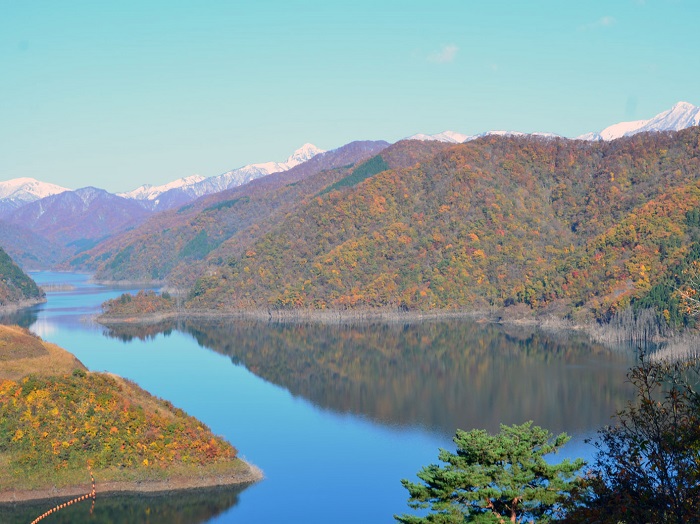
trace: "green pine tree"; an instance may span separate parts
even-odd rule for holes
[[[527,422],[521,425],[501,426],[501,432],[493,436],[483,430],[457,431],[454,441],[457,446],[456,454],[440,449],[439,458],[445,465],[428,465],[417,474],[424,483],[414,483],[404,479],[402,483],[410,493],[408,504],[415,509],[430,509],[425,517],[409,515],[394,516],[397,521],[407,524],[432,523],[497,523],[550,522],[561,509],[561,504],[578,486],[581,480],[575,475],[584,465],[582,458],[574,461],[565,460],[559,464],[548,464],[543,457],[556,451],[570,439],[565,433],[555,437],[546,430]]]

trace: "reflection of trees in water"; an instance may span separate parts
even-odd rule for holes
[[[90,515],[90,501],[70,506],[50,516],[51,523],[60,524],[131,524],[145,522],[152,524],[193,524],[205,522],[237,505],[239,494],[245,487],[182,491],[168,495],[158,495],[142,494],[111,496],[100,496],[98,484],[98,496],[93,513]],[[25,524],[57,503],[63,502],[59,500],[0,506],[0,521],[4,524]]]
[[[38,318],[38,316],[35,307],[25,308],[9,313],[0,315],[0,324],[7,325],[18,325],[27,328],[31,326]]]
[[[143,341],[152,340],[158,335],[162,333],[166,336],[170,335],[176,326],[175,321],[164,321],[162,322],[145,325],[124,324],[111,326],[103,330],[103,334],[108,337],[117,339],[123,342],[129,342],[135,339]]]
[[[606,423],[631,395],[624,375],[632,359],[619,353],[613,353],[574,333],[550,335],[534,329],[477,324],[465,321],[428,322],[411,324],[332,325],[322,324],[281,324],[247,321],[221,323],[188,321],[177,327],[194,336],[201,345],[230,356],[233,362],[243,364],[253,373],[325,408],[364,415],[385,423],[421,425],[450,434],[457,428],[479,427],[495,431],[500,423],[512,424],[530,420],[554,432],[596,429]]]
[[[195,490],[180,492],[173,495],[157,495],[141,494],[98,497],[93,514],[89,513],[90,503],[68,507],[51,516],[51,522],[58,524],[104,523],[117,524],[131,524],[137,522],[148,522],[152,524],[186,524],[204,522],[236,505],[240,493],[244,488],[228,488],[224,489]],[[45,501],[41,503],[19,504],[12,506],[0,506],[0,521],[5,524],[26,523],[52,505],[54,501]]]

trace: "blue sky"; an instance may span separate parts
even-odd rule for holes
[[[552,132],[572,137],[624,120],[649,118],[683,100],[700,106],[700,2],[687,0],[553,1],[332,1],[300,0],[243,2],[237,1],[120,0],[116,2],[0,0],[0,180],[27,176],[73,188],[92,185],[112,191],[127,191],[144,183],[161,184],[191,174],[212,176],[249,163],[284,159],[306,141],[328,150],[357,139],[397,140],[418,132],[433,133],[450,130],[473,134],[492,129]]]

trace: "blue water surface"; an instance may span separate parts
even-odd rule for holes
[[[392,522],[393,514],[410,512],[400,479],[412,478],[423,465],[436,462],[439,447],[453,449],[451,437],[457,427],[492,427],[497,420],[512,423],[541,418],[554,431],[566,431],[575,436],[561,456],[591,456],[592,449],[583,443],[627,399],[615,382],[622,383],[629,358],[599,350],[578,349],[574,354],[559,340],[550,358],[547,345],[532,337],[513,342],[511,334],[495,334],[508,355],[485,364],[482,357],[462,364],[447,350],[432,355],[430,361],[419,360],[435,348],[417,348],[408,364],[399,354],[386,357],[384,348],[356,355],[352,363],[340,364],[344,356],[332,348],[324,348],[320,357],[317,351],[331,335],[320,328],[275,328],[276,341],[306,339],[311,347],[275,346],[267,342],[266,325],[247,327],[242,331],[219,331],[207,336],[224,340],[218,347],[206,347],[196,329],[175,328],[141,338],[108,336],[108,330],[93,321],[103,301],[130,290],[92,284],[86,274],[39,272],[31,274],[39,284],[64,284],[48,294],[48,303],[33,308],[30,330],[74,353],[89,369],[120,374],[199,419],[238,448],[240,456],[262,469],[266,479],[242,491],[235,505],[205,521],[215,523],[323,523]],[[388,331],[390,338],[417,328],[409,326],[394,333],[393,328],[367,326],[356,333],[343,326],[343,339],[375,340],[373,329]],[[551,376],[565,374],[561,381],[541,390],[539,376],[551,368]],[[366,378],[368,359],[380,358],[376,377]],[[536,366],[537,372],[523,370],[522,358]],[[241,333],[255,333],[255,344],[249,343]],[[460,369],[456,379],[450,372],[451,362]],[[425,371],[415,374],[403,367],[420,367]],[[295,355],[292,364],[285,360],[287,353]],[[353,375],[350,365],[363,371]],[[533,385],[518,389],[525,380]],[[529,391],[539,396],[527,399]],[[594,405],[584,405],[590,396]],[[246,345],[245,354],[236,348]],[[517,406],[514,412],[506,404]]]

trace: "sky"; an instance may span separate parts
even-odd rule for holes
[[[128,191],[146,183],[158,185],[189,175],[213,176],[253,162],[282,161],[305,142],[330,150],[355,140],[398,140],[418,132],[431,134],[449,130],[470,134],[499,129],[528,132],[550,132],[572,137],[622,121],[651,118],[681,100],[700,106],[700,3],[694,0],[480,1],[346,0],[165,1],[0,0],[0,181],[27,176],[73,189],[91,185],[113,192]]]

